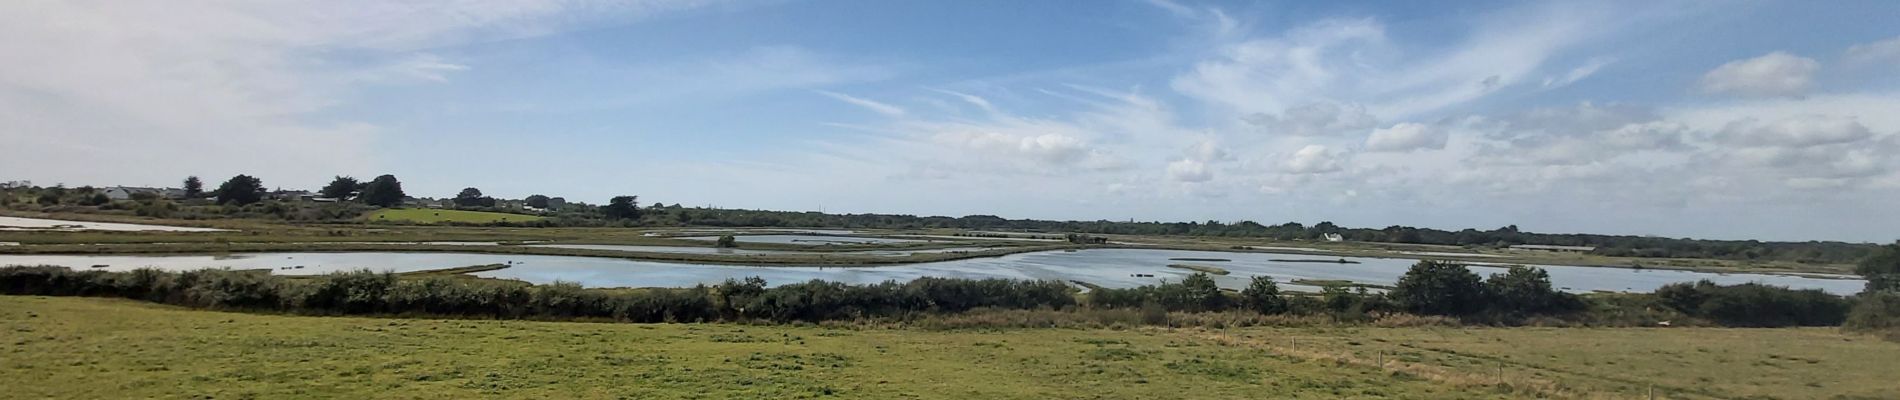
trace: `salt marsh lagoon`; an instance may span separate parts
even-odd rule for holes
[[[1088,249],[1073,251],[1048,251],[939,262],[867,267],[770,266],[718,265],[592,257],[431,252],[351,252],[251,253],[224,255],[0,255],[0,265],[55,265],[81,269],[120,271],[146,267],[170,270],[186,270],[207,268],[260,269],[287,275],[308,275],[361,269],[396,272],[410,272],[490,264],[507,264],[509,268],[473,273],[482,277],[519,280],[533,283],[574,282],[591,287],[685,287],[756,275],[774,284],[819,280],[864,284],[929,277],[980,279],[991,278],[1056,280],[1119,288],[1159,283],[1163,280],[1177,281],[1193,271],[1165,267],[1175,258],[1226,259],[1206,264],[1231,271],[1231,275],[1212,276],[1222,288],[1241,289],[1253,276],[1270,276],[1289,290],[1318,291],[1316,287],[1292,284],[1296,281],[1341,280],[1370,285],[1392,285],[1417,259],[1400,258],[1334,257],[1263,253],[1145,249]],[[1673,270],[1539,265],[1549,272],[1553,285],[1567,292],[1648,292],[1670,283],[1710,280],[1724,285],[1755,282],[1847,295],[1860,291],[1862,280],[1766,274],[1720,273]],[[1505,271],[1503,266],[1473,265],[1469,268],[1483,276]],[[739,254],[773,251],[727,249]],[[907,251],[952,251],[956,249],[909,250]],[[1355,263],[1319,262],[1344,260]]]

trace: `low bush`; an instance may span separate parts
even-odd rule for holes
[[[199,308],[265,310],[312,314],[409,314],[500,318],[599,319],[638,322],[692,322],[726,320],[815,321],[877,317],[901,317],[916,313],[955,313],[977,308],[1012,309],[1062,309],[1075,307],[1075,290],[1062,282],[993,279],[977,280],[923,278],[906,283],[888,282],[866,286],[814,280],[768,288],[762,279],[733,280],[714,287],[624,290],[588,289],[572,282],[537,285],[446,277],[399,279],[395,274],[355,271],[304,278],[281,277],[260,271],[204,270],[173,272],[145,269],[126,272],[78,271],[62,267],[15,267],[0,267],[0,294],[124,297]]]
[[[1195,272],[1179,282],[1163,282],[1157,285],[1146,285],[1128,289],[1105,288],[1092,289],[1088,295],[1088,305],[1097,308],[1129,308],[1143,307],[1154,304],[1168,311],[1202,312],[1207,311],[1223,311],[1238,303],[1220,290],[1213,279],[1205,273]]]
[[[1329,323],[1399,326],[1455,324],[1461,321],[1494,324],[1628,326],[1673,321],[1676,326],[1715,323],[1731,326],[1836,325],[1847,319],[1848,300],[1813,290],[1798,290],[1754,284],[1723,286],[1707,282],[1666,286],[1655,294],[1601,294],[1583,298],[1549,291],[1545,276],[1528,269],[1499,275],[1479,286],[1488,302],[1516,301],[1524,304],[1445,304],[1442,309],[1489,309],[1474,315],[1407,314],[1408,310],[1429,309],[1406,304],[1406,297],[1333,286],[1320,295],[1280,296],[1264,277],[1236,296],[1222,292],[1200,273],[1178,282],[1127,289],[1094,289],[1078,304],[1075,288],[1063,282],[993,279],[977,280],[930,278],[858,286],[817,280],[770,287],[759,277],[688,288],[590,289],[571,283],[540,285],[445,276],[402,278],[392,274],[356,271],[309,277],[283,277],[260,271],[208,270],[173,272],[150,269],[116,272],[49,267],[0,267],[0,294],[118,297],[200,308],[269,311],[315,315],[366,314],[642,322],[770,322],[876,321],[945,327],[1136,326],[1193,326],[1212,327]],[[1850,323],[1852,329],[1891,331],[1899,322],[1900,294],[1866,294]],[[1414,292],[1434,299],[1457,298]]]
[[[1874,333],[1883,335],[1890,339],[1900,340],[1900,292],[1888,291],[1879,291],[1862,294],[1858,296],[1857,303],[1848,315],[1842,326],[1849,331]]]
[[[1665,305],[1687,315],[1710,320],[1725,326],[1752,327],[1816,326],[1841,326],[1852,303],[1842,297],[1828,294],[1818,289],[1796,290],[1785,287],[1753,283],[1724,286],[1705,280],[1694,283],[1671,284],[1658,289],[1655,294]]]

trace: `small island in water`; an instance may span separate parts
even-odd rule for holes
[[[1341,258],[1336,260],[1312,259],[1271,259],[1268,261],[1277,262],[1310,263],[1320,263],[1343,264],[1358,264],[1361,262]]]
[[[1186,269],[1216,275],[1229,275],[1231,271],[1221,268],[1209,266],[1185,264],[1169,264],[1168,268]]]

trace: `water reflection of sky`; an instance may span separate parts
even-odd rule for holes
[[[268,253],[225,255],[0,255],[0,265],[59,265],[82,269],[130,270],[141,266],[175,270],[206,268],[269,269],[281,274],[312,274],[359,269],[400,272],[488,264],[515,263],[511,268],[476,274],[480,276],[523,280],[538,283],[564,281],[599,287],[678,287],[717,283],[726,279],[760,276],[773,285],[815,279],[861,284],[924,277],[1042,279],[1086,282],[1107,287],[1127,287],[1179,280],[1193,271],[1165,267],[1179,262],[1169,258],[1215,258],[1231,260],[1186,262],[1226,269],[1232,274],[1214,277],[1222,287],[1240,289],[1254,276],[1266,275],[1286,285],[1295,279],[1342,280],[1389,286],[1417,260],[1344,257],[1358,264],[1286,262],[1275,259],[1337,260],[1341,257],[1254,253],[1136,249],[1091,249],[1071,252],[1057,251],[1026,253],[998,257],[879,267],[803,267],[708,265],[586,257],[451,253],[352,252],[348,253]],[[1725,284],[1756,282],[1800,288],[1819,288],[1835,294],[1851,294],[1860,291],[1863,281],[1759,274],[1725,274],[1685,271],[1562,266],[1543,266],[1550,274],[1554,285],[1572,292],[1607,291],[1647,292],[1666,284],[1706,279]],[[1501,266],[1471,266],[1472,270],[1484,276],[1505,271]]]

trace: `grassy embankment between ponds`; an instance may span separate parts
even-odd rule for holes
[[[1653,388],[1658,398],[1896,398],[1900,388],[1892,385],[1891,360],[1900,358],[1900,344],[1823,328],[1773,329],[1670,328],[1666,329],[1345,327],[1198,329],[1029,329],[931,330],[853,326],[694,324],[630,324],[287,316],[198,311],[124,300],[0,295],[0,343],[13,356],[0,358],[0,385],[22,398],[152,398],[163,397],[306,398],[373,397],[596,398],[1010,398],[1014,399],[1085,398],[1642,398]]]
[[[1313,263],[1336,264],[1358,264],[1361,262],[1343,259],[1332,260],[1312,259],[1270,259],[1269,261],[1275,262],[1298,263]]]
[[[353,243],[233,243],[156,244],[80,244],[13,246],[0,247],[0,254],[135,254],[172,255],[277,252],[434,252],[595,257],[633,260],[709,264],[811,266],[873,266],[945,261],[999,256],[1018,253],[1071,248],[1075,245],[1021,246],[966,252],[917,253],[904,256],[889,256],[842,254],[834,252],[815,252],[796,254],[697,254],[512,246],[476,246],[402,243],[398,244]]]
[[[365,214],[362,218],[366,221],[402,221],[418,223],[440,223],[445,222],[468,223],[529,222],[544,220],[541,216],[535,215],[477,211],[453,210],[418,208],[405,208],[403,209],[383,209]]]
[[[1333,287],[1356,288],[1361,287],[1371,289],[1392,289],[1395,287],[1388,285],[1368,284],[1345,280],[1304,279],[1292,279],[1291,284],[1319,287]]]
[[[1221,268],[1203,265],[1183,264],[1171,264],[1167,266],[1170,268],[1182,269],[1202,272],[1214,275],[1229,275],[1231,271]]]
[[[512,265],[504,264],[486,264],[461,267],[405,272],[396,275],[407,278],[440,277],[463,277],[481,279],[469,274],[480,272],[492,271],[510,268]]]
[[[1601,256],[1589,254],[1539,251],[1488,249],[1475,250],[1456,246],[1355,242],[1334,242],[1278,241],[1261,238],[1231,237],[1104,235],[1114,242],[1140,244],[1116,247],[1283,254],[1348,257],[1449,260],[1463,262],[1489,264],[1561,265],[1599,267],[1678,270],[1723,273],[1816,274],[1809,277],[1855,279],[1852,264],[1814,264],[1810,263],[1746,261],[1687,258],[1650,258]],[[1471,256],[1428,255],[1404,254],[1399,251],[1468,252]]]
[[[1179,261],[1186,261],[1209,262],[1228,262],[1232,261],[1231,259],[1217,258],[1207,258],[1185,257],[1180,257],[1176,258],[1171,258],[1168,260]]]

